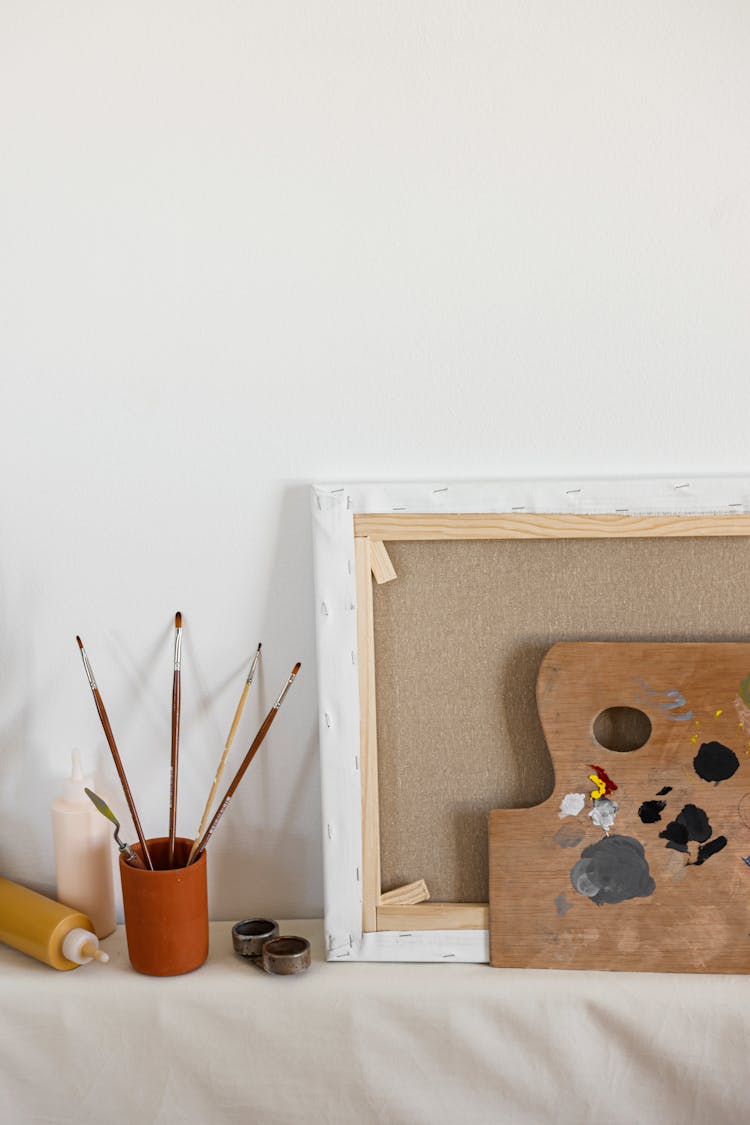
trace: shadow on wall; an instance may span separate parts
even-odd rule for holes
[[[322,915],[322,868],[320,831],[310,834],[300,831],[300,826],[319,820],[319,765],[316,733],[312,730],[307,738],[296,741],[291,748],[294,758],[295,779],[290,791],[284,819],[277,825],[266,825],[245,831],[236,820],[223,826],[220,861],[223,878],[209,880],[209,911],[212,918],[225,919],[255,916],[296,917],[318,917]],[[278,771],[275,780],[288,776],[287,771]]]
[[[232,818],[222,826],[220,844],[224,877],[213,886],[211,917],[232,917],[239,901],[252,913],[263,913],[272,902],[275,913],[290,916],[318,916],[322,911],[322,827],[318,743],[310,484],[290,484],[284,487],[263,615],[258,634],[264,646],[258,678],[258,696],[264,700],[264,715],[279,693],[297,659],[303,666],[259,753],[247,772],[245,799],[259,807],[264,822],[274,814],[277,821],[243,832],[242,818]]]

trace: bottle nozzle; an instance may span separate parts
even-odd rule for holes
[[[89,940],[80,947],[80,951],[84,956],[103,963],[107,963],[110,959],[108,954],[101,949]]]
[[[83,802],[85,805],[84,786],[94,784],[84,774],[82,764],[82,757],[79,749],[75,748],[71,751],[72,766],[70,776],[64,781],[63,799],[70,802],[78,803]]]
[[[99,942],[97,936],[90,931],[80,928],[73,928],[65,935],[62,945],[62,954],[68,960],[80,965],[85,964],[93,960],[105,963],[109,960],[109,955],[99,948]]]

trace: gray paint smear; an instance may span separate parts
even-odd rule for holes
[[[613,834],[584,849],[580,858],[571,870],[571,882],[575,890],[599,905],[607,903],[613,904],[634,898],[650,896],[654,892],[655,882],[651,876],[643,847],[635,838]]]
[[[553,838],[554,842],[561,847],[575,847],[582,841],[585,835],[585,829],[580,824],[574,823],[567,823],[562,825]]]
[[[568,911],[572,908],[572,903],[568,901],[564,892],[561,892],[555,899],[555,905],[557,912],[560,917],[564,917]]]
[[[662,704],[663,709],[676,709],[680,707],[685,706],[686,702],[684,695],[680,692],[676,690],[664,692],[664,694],[670,701],[670,702]]]
[[[645,680],[636,680],[647,696],[654,700],[656,706],[662,711],[667,712],[665,716],[668,720],[677,721],[688,721],[694,717],[694,712],[691,710],[678,714],[669,713],[687,706],[684,695],[678,690],[659,691],[651,689]],[[663,702],[657,702],[658,698],[662,698]]]

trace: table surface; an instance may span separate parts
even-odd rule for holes
[[[325,963],[320,921],[282,921],[282,931],[308,937],[314,960],[309,972],[293,977],[272,977],[233,953],[230,922],[211,923],[209,959],[199,971],[177,978],[150,978],[131,969],[123,927],[103,942],[111,961],[61,973],[0,945],[0,1119],[10,1125],[103,1122],[184,1122],[283,1125],[450,1122],[520,1125],[649,1125],[720,1125],[748,1120],[746,1085],[750,984],[747,977],[492,969],[486,965]]]

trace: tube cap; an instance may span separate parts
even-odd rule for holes
[[[93,932],[80,928],[73,928],[66,934],[62,944],[62,953],[68,960],[80,965],[86,964],[93,960],[104,963],[109,961],[109,955],[99,948],[99,939]]]

